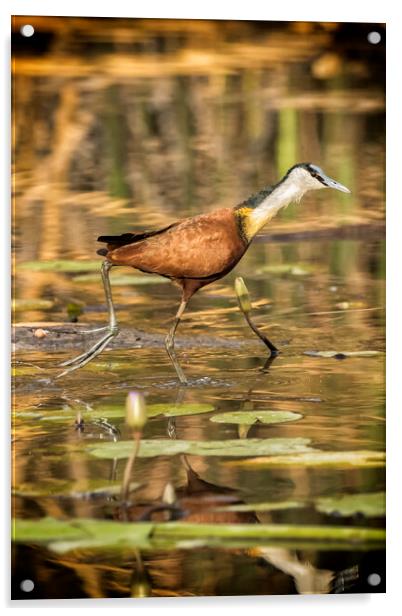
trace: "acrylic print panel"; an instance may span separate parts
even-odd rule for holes
[[[13,89],[13,256],[14,262],[13,535],[12,590],[14,598],[136,597],[384,592],[384,489],[384,92],[385,30],[381,24],[75,18],[18,16],[12,19]]]

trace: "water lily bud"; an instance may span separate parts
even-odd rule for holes
[[[141,431],[147,421],[147,416],[146,405],[144,397],[141,393],[133,391],[127,395],[126,404],[126,424],[136,431]]]
[[[246,313],[250,312],[252,308],[248,290],[246,286],[242,277],[237,277],[235,281],[235,290],[241,310]]]
[[[131,587],[131,597],[136,598],[142,598],[149,597],[152,589],[150,584],[148,580],[145,576],[142,576],[133,583]]]
[[[168,482],[165,486],[162,497],[162,501],[168,505],[172,505],[176,502],[177,498],[174,486],[173,487],[172,483]]]

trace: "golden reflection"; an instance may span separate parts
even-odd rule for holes
[[[308,437],[324,449],[383,449],[384,436],[382,359],[321,360],[303,355],[305,350],[384,349],[384,115],[383,50],[367,48],[363,24],[145,20],[29,17],[37,36],[23,42],[18,32],[27,17],[13,17],[13,224],[14,290],[16,299],[48,299],[54,304],[52,310],[25,310],[14,314],[20,324],[66,323],[68,303],[79,302],[85,310],[80,322],[91,324],[104,320],[104,301],[100,281],[68,273],[19,270],[18,264],[55,259],[96,260],[97,236],[162,227],[179,218],[238,203],[264,185],[277,181],[285,169],[302,160],[314,161],[353,190],[350,201],[326,192],[306,198],[302,205],[289,208],[267,227],[232,275],[199,294],[184,317],[183,336],[227,340],[240,346],[183,346],[183,362],[195,380],[203,375],[208,385],[186,389],[185,402],[213,401],[219,410],[250,408],[294,411],[303,415],[302,421],[276,426],[218,426],[205,416],[149,421],[146,438],[173,436],[190,439]],[[156,335],[155,348],[112,349],[103,360],[60,389],[52,383],[52,362],[61,347],[46,347],[46,336],[29,356],[18,344],[14,404],[14,423],[14,485],[60,487],[69,482],[85,486],[93,478],[122,480],[124,464],[95,462],[76,448],[87,438],[71,425],[49,425],[38,417],[48,409],[63,408],[68,393],[98,407],[122,403],[128,387],[141,386],[155,401],[173,401],[173,375]],[[71,554],[62,557],[36,552],[44,587],[57,589],[52,572],[56,566],[70,575],[71,596],[186,596],[243,593],[332,592],[333,574],[345,565],[333,558],[334,568],[321,566],[310,555],[277,548],[256,551],[199,549],[119,555]],[[149,503],[160,499],[167,482],[185,486],[190,471],[209,486],[234,488],[256,499],[304,499],[337,491],[377,489],[384,481],[379,469],[317,470],[299,468],[253,471],[198,457],[186,462],[173,457],[139,460],[134,473],[145,480],[139,496]],[[113,293],[124,326],[160,335],[175,312],[176,292],[169,286],[116,284]],[[14,514],[20,516],[114,516],[113,503],[67,502],[59,498],[13,498]],[[256,326],[275,340],[284,353],[264,368],[265,351],[247,330],[236,305],[233,283],[235,276],[245,277],[251,295]],[[266,271],[264,266],[298,264],[299,271]],[[265,519],[275,522],[279,513],[268,513]]]

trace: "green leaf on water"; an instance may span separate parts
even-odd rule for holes
[[[170,280],[161,276],[151,275],[145,275],[141,276],[135,275],[112,275],[110,277],[111,284],[117,286],[136,285],[134,286],[154,284],[162,284],[170,282]],[[87,275],[74,276],[73,281],[78,283],[99,282],[100,278],[99,274],[85,274]]]
[[[49,410],[35,409],[28,410],[15,410],[14,415],[17,419],[34,418],[32,419],[47,421],[45,420],[54,421],[74,421],[77,415],[78,414],[70,409],[65,411],[62,409]]]
[[[65,540],[77,539],[85,534],[82,528],[78,525],[73,525],[72,521],[66,520],[60,520],[50,517],[45,517],[36,520],[22,519],[17,519],[13,521],[12,528],[12,538],[14,542],[33,543],[45,543],[55,541],[61,537]]]
[[[383,467],[385,464],[385,455],[383,452],[371,451],[323,451],[310,449],[309,452],[296,453],[292,455],[276,455],[269,457],[254,458],[249,460],[242,460],[226,462],[229,465],[239,465],[257,469],[265,468],[294,466],[295,467],[324,467],[347,468],[368,468]]]
[[[180,522],[171,522],[162,524],[155,524],[152,535],[154,539],[183,538],[199,538],[204,537],[210,539],[214,538],[224,540],[243,539],[254,540],[284,540],[293,543],[301,540],[308,541],[332,541],[341,543],[378,542],[385,542],[385,531],[381,529],[375,529],[332,526],[296,525],[272,524],[200,524]]]
[[[28,376],[46,373],[44,369],[40,367],[33,364],[26,364],[21,363],[12,365],[11,372],[12,377],[19,377]]]
[[[79,518],[67,521],[48,517],[33,520],[21,519],[12,520],[13,541],[25,544],[44,544],[50,549],[60,553],[78,549],[113,549],[122,550],[136,548],[154,549],[171,548],[192,548],[196,539],[203,540],[203,545],[227,547],[265,545],[291,545],[294,550],[306,546],[324,549],[332,548],[340,550],[345,549],[371,549],[384,546],[386,532],[382,529],[329,526],[262,524],[198,524],[182,522],[152,523],[139,522],[129,523],[116,521]]]
[[[315,504],[317,511],[327,514],[336,514],[344,516],[351,516],[360,513],[367,517],[379,517],[385,515],[385,492],[378,492],[376,493],[370,493],[343,495],[336,497],[323,497],[316,500]]]
[[[272,511],[283,510],[306,507],[306,503],[299,501],[285,501],[283,502],[267,502],[240,504],[236,504],[214,508],[214,511],[246,512],[265,512]]]
[[[58,520],[47,517],[37,520],[15,520],[13,526],[13,540],[21,543],[43,543],[48,545],[50,549],[59,552],[65,552],[73,549],[104,548],[123,548],[130,544],[136,547],[149,547],[148,539],[154,525],[150,523],[129,524],[107,520],[85,519],[78,518],[71,521]]]
[[[12,303],[12,307],[13,311],[48,310],[52,309],[55,305],[55,302],[53,300],[39,299],[13,299]]]
[[[251,425],[256,423],[269,424],[273,424],[293,421],[303,418],[301,414],[288,411],[279,411],[259,410],[257,411],[240,411],[220,413],[210,418],[210,421],[220,423]]]
[[[17,269],[22,271],[41,272],[61,272],[72,273],[77,272],[100,271],[101,264],[101,260],[59,260],[37,261],[30,261],[21,263],[17,265]]]
[[[376,493],[369,493],[345,495],[334,497],[322,497],[315,500],[314,505],[319,512],[327,514],[335,514],[345,516],[351,516],[360,513],[367,517],[380,517],[385,515],[385,492],[378,492]],[[301,501],[295,501],[271,502],[265,502],[233,504],[215,508],[216,511],[247,512],[264,512],[307,507],[310,503]]]
[[[342,359],[350,357],[371,357],[376,356],[381,354],[380,351],[372,351],[368,350],[366,351],[358,351],[354,352],[342,351],[305,351],[304,354],[313,357],[329,358]]]
[[[308,276],[312,274],[312,269],[310,265],[306,265],[294,264],[289,263],[287,264],[268,264],[260,267],[256,270],[256,274],[288,275],[295,276]]]
[[[108,484],[103,480],[91,480],[83,482],[85,485],[75,482],[59,482],[55,481],[47,484],[42,482],[38,484],[25,484],[17,486],[13,490],[12,495],[27,498],[53,498],[79,500],[87,501],[107,498],[113,496],[119,496],[121,492],[121,481]],[[129,492],[133,492],[139,488],[141,484],[133,482],[130,485]]]
[[[107,360],[94,360],[90,362],[86,365],[86,370],[90,370],[96,372],[101,371],[105,371],[114,372],[119,370],[123,370],[127,369],[127,362],[120,361],[116,361],[111,358]]]
[[[195,415],[210,412],[214,410],[214,406],[206,403],[186,403],[180,404],[160,403],[160,404],[147,405],[147,413],[148,417],[153,417],[161,415],[168,417],[173,417]]]
[[[36,411],[13,411],[13,416],[19,419],[31,419],[29,418],[36,419],[40,419],[43,417]]]
[[[210,412],[214,410],[214,406],[206,403],[187,403],[176,405],[177,404],[162,403],[160,404],[147,405],[147,417],[151,418],[159,416],[172,417],[195,415]],[[103,418],[109,419],[125,417],[125,408],[123,403],[122,405],[102,406],[92,410],[81,410],[84,421],[92,421],[96,419]],[[38,413],[38,417],[43,420],[54,421],[74,421],[78,411],[69,408],[67,409],[57,409],[44,412]],[[23,412],[17,414],[22,416]]]
[[[139,457],[169,456],[184,453],[189,455],[231,457],[280,455],[284,457],[292,454],[313,451],[309,446],[310,439],[302,438],[273,438],[269,439],[245,439],[214,441],[196,441],[157,439],[151,440],[142,440],[139,451]],[[88,450],[95,457],[108,459],[125,458],[131,454],[133,446],[132,441],[120,441],[116,442],[107,442],[89,446]]]

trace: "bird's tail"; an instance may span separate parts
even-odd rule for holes
[[[126,245],[133,244],[163,233],[176,225],[178,223],[173,223],[161,229],[149,232],[131,233],[127,233],[117,236],[101,236],[96,240],[107,244],[107,248],[98,249],[97,254],[105,257],[109,251]]]
[[[136,238],[144,234],[125,233],[117,236],[99,236],[96,241],[110,244],[117,245],[117,244],[121,245],[125,245],[136,241]]]
[[[97,242],[103,242],[107,244],[107,248],[102,248],[97,250],[97,254],[103,256],[107,256],[108,252],[115,249],[138,241],[138,234],[130,233],[126,233],[119,236],[101,236],[97,238]]]

